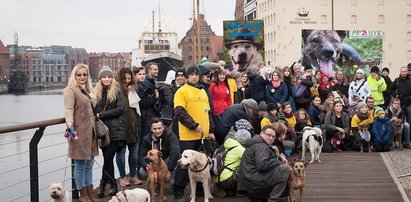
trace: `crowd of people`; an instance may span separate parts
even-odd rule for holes
[[[218,189],[217,196],[223,197],[240,193],[249,195],[253,200],[267,199],[271,201],[278,201],[283,195],[290,170],[287,157],[301,152],[302,145],[301,138],[306,126],[322,128],[325,141],[323,148],[323,152],[339,152],[345,150],[365,152],[379,152],[391,150],[393,129],[391,122],[399,118],[404,122],[402,144],[404,148],[410,149],[411,91],[411,64],[400,68],[400,74],[393,82],[389,76],[389,68],[371,67],[370,74],[366,76],[363,69],[358,68],[352,80],[340,70],[335,71],[335,78],[331,78],[319,71],[314,72],[310,66],[303,67],[297,62],[289,67],[275,68],[268,74],[261,74],[260,67],[250,66],[246,72],[235,72],[233,66],[220,61],[220,68],[212,70],[202,65],[191,65],[185,68],[169,71],[165,82],[156,82],[159,70],[157,63],[149,63],[144,67],[122,68],[115,74],[109,66],[102,67],[98,76],[99,80],[93,89],[87,65],[79,64],[74,67],[64,92],[65,115],[67,128],[74,128],[79,134],[79,140],[69,139],[69,157],[75,161],[74,176],[77,188],[80,192],[80,201],[96,201],[93,191],[92,172],[95,157],[100,146],[104,159],[101,178],[97,196],[103,199],[106,185],[110,184],[109,196],[116,195],[118,187],[114,173],[114,158],[120,174],[119,185],[125,187],[134,184],[141,184],[146,175],[146,163],[143,159],[149,149],[157,149],[161,151],[172,178],[171,185],[175,201],[182,201],[188,180],[188,171],[177,166],[179,155],[186,149],[202,151],[211,156],[218,145],[223,145],[227,152],[224,162],[225,168],[215,179]],[[110,142],[103,145],[94,132],[94,122],[97,118],[108,126],[110,133]],[[125,166],[126,148],[129,153],[128,157],[129,173],[127,176]]]

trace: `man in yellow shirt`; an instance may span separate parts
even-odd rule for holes
[[[185,149],[190,149],[198,151],[201,149],[205,149],[207,153],[211,153],[209,144],[209,143],[206,139],[203,146],[202,139],[210,138],[214,139],[212,115],[209,113],[210,107],[207,94],[202,84],[199,83],[200,70],[196,65],[192,65],[187,68],[186,72],[187,78],[187,83],[178,89],[174,97],[174,104],[175,116],[179,123],[179,132],[180,148],[181,154]],[[174,197],[175,201],[183,201],[184,191],[186,185],[188,181],[188,170],[179,168],[178,166],[175,172],[174,187]]]

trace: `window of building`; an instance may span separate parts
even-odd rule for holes
[[[192,61],[190,60],[192,60],[192,56],[190,56],[192,55],[188,56],[188,60]]]
[[[407,53],[407,59],[411,59],[411,50],[408,50]]]
[[[411,23],[411,15],[407,15],[407,23]]]
[[[411,0],[407,0],[407,5],[411,5]]]
[[[407,32],[407,40],[410,41],[411,41],[411,32]]]
[[[384,0],[378,0],[378,5],[384,5]]]
[[[357,24],[357,16],[355,15],[351,15],[351,24]]]
[[[207,51],[209,51],[209,47],[207,45],[206,50]]]
[[[379,24],[384,24],[384,20],[385,22],[384,18],[385,20],[384,15],[380,15],[379,14],[378,19]]]
[[[327,6],[328,0],[321,0],[321,6]]]
[[[321,24],[326,24],[327,22],[327,16],[325,15],[321,15]]]

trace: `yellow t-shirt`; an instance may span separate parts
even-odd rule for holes
[[[373,123],[374,119],[371,112],[370,114],[369,112],[368,118],[364,120],[361,121],[359,117],[358,118],[357,114],[354,115],[351,122],[351,128],[357,128],[369,125],[369,124]],[[369,128],[367,129],[370,131],[373,129]],[[353,135],[351,132],[350,135]]]
[[[186,112],[191,116],[193,120],[201,126],[204,132],[204,137],[208,137],[210,125],[209,120],[209,114],[210,106],[208,101],[208,97],[204,89],[199,89],[188,84],[186,84],[179,88],[175,94],[174,101],[174,107],[180,106],[185,108]],[[195,130],[191,130],[179,122],[179,136],[181,141],[186,141],[197,140],[201,139],[201,134]]]
[[[232,103],[234,104],[234,93],[237,92],[237,85],[235,79],[232,78],[228,78],[227,80],[229,87],[231,98]]]

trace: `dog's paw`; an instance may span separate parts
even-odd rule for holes
[[[308,163],[312,164],[314,161],[312,160]]]
[[[321,163],[321,160],[318,159],[318,163]]]

